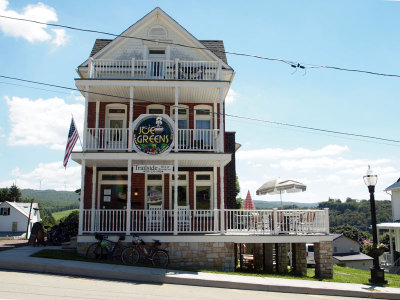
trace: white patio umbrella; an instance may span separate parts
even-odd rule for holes
[[[283,209],[282,200],[282,193],[291,193],[302,192],[306,191],[306,185],[297,181],[291,180],[283,180],[279,178],[278,179],[272,180],[265,183],[259,188],[256,192],[257,195],[276,194],[280,194],[281,205],[281,209]]]

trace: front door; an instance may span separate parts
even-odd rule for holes
[[[105,134],[106,142],[105,146],[106,150],[124,150],[127,146],[127,141],[126,118],[126,113],[125,109],[116,109],[110,108],[107,115]]]
[[[125,209],[127,204],[127,185],[119,185],[115,184],[117,185],[101,185],[101,196],[100,207],[104,209]]]

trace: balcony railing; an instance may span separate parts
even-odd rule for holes
[[[140,233],[207,233],[240,234],[246,235],[250,234],[273,235],[285,234],[288,235],[302,235],[325,234],[329,234],[329,217],[328,210],[235,210],[178,210],[177,220],[174,219],[174,210],[132,210],[129,212],[126,209],[122,210],[113,210],[101,209],[97,210],[85,209],[83,212],[82,233],[104,232],[111,233],[135,232]],[[126,214],[130,213],[130,224],[127,224]],[[175,223],[177,227],[175,231]]]
[[[209,61],[194,61],[168,60],[117,60],[89,59],[89,78],[98,79],[136,79],[177,80],[221,80],[222,72],[222,67],[221,63]]]
[[[87,128],[86,143],[86,150],[89,151],[125,151],[129,150],[129,137],[130,131],[126,128],[122,129],[112,128]],[[219,147],[219,138],[220,130],[216,129],[178,129],[177,142],[178,151],[190,151],[213,152],[222,151]]]

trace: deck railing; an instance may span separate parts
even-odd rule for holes
[[[329,233],[329,219],[328,210],[238,210],[228,209],[223,211],[219,210],[183,210],[178,211],[177,221],[174,217],[174,210],[154,210],[150,209],[142,210],[136,209],[130,211],[130,224],[127,225],[127,209],[115,210],[102,209],[98,210],[85,209],[83,212],[82,229],[83,233],[103,232],[112,233],[122,233],[126,231],[140,233],[203,233],[246,234],[277,235],[281,234],[294,235],[326,234]],[[224,214],[223,224],[221,224],[222,214]],[[175,231],[175,223],[177,227]]]
[[[86,138],[86,150],[89,151],[106,150],[121,151],[125,151],[129,150],[129,130],[126,128],[121,129],[115,128],[88,128]],[[220,130],[216,129],[178,129],[177,142],[178,151],[192,151],[211,152],[222,151],[219,147],[219,138]]]
[[[182,61],[178,59],[174,60],[117,60],[95,59],[89,59],[89,78],[98,79],[131,79],[184,80],[221,80],[222,66],[220,63],[212,61]]]

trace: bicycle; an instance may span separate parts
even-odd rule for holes
[[[99,241],[90,245],[86,252],[86,257],[92,259],[109,259],[115,261],[121,260],[121,255],[123,251],[126,247],[120,244],[121,241],[125,240],[125,236],[119,236],[118,242],[114,242],[106,238],[106,236],[96,233],[95,238]]]
[[[158,248],[161,244],[159,240],[152,240],[154,241],[153,245],[147,245],[138,235],[133,235],[132,245],[123,250],[121,257],[123,263],[129,265],[136,265],[140,259],[144,259],[148,260],[152,262],[153,266],[158,267],[167,267],[169,262],[169,258],[168,251],[163,249]]]

